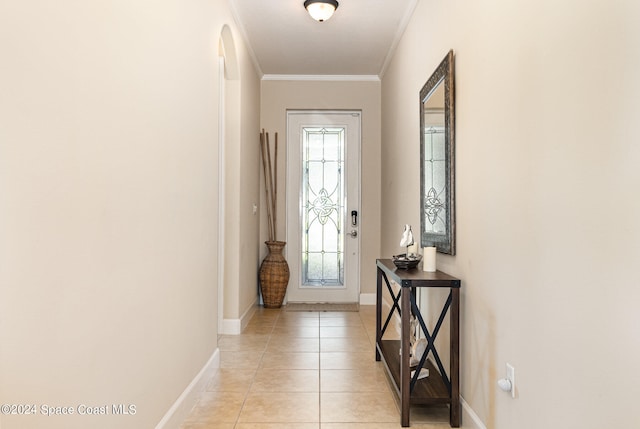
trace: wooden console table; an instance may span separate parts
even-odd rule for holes
[[[459,384],[459,322],[460,280],[441,272],[424,272],[421,267],[407,270],[398,269],[390,259],[377,259],[376,344],[376,361],[382,360],[394,383],[400,402],[402,427],[409,427],[410,404],[448,404],[450,409],[450,427],[461,427],[461,410]],[[449,296],[442,309],[437,323],[432,332],[428,330],[416,301],[416,291],[417,287],[427,287],[450,288]],[[410,323],[411,313],[415,316],[427,342],[427,347],[417,367],[410,369]],[[447,375],[435,346],[435,341],[443,321],[449,309],[450,327],[450,375]],[[401,318],[401,340],[383,340],[383,336],[396,310]],[[383,324],[382,317],[382,287],[384,281],[394,303]],[[417,377],[423,367],[429,369],[429,376],[418,381]],[[394,293],[389,280],[395,281],[400,287],[398,293]],[[411,369],[416,369],[415,376],[411,377]],[[431,359],[426,358],[433,355],[434,364]]]

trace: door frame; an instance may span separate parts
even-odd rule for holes
[[[307,302],[359,302],[361,287],[360,283],[361,245],[362,215],[361,211],[362,203],[362,168],[361,164],[362,160],[361,154],[362,140],[362,109],[329,109],[325,110],[319,109],[287,109],[286,114],[287,146],[287,155],[286,183],[292,183],[289,169],[293,161],[299,166],[299,162],[290,158],[290,144],[299,144],[299,141],[290,141],[289,136],[290,119],[292,115],[300,114],[313,115],[346,115],[358,117],[357,132],[358,136],[353,149],[353,142],[347,142],[348,147],[345,153],[345,165],[349,165],[347,155],[350,147],[356,158],[353,162],[356,169],[357,187],[357,197],[355,202],[358,212],[357,236],[353,238],[348,237],[347,231],[350,227],[348,212],[353,209],[353,202],[347,194],[347,202],[351,201],[350,205],[345,208],[344,219],[344,239],[357,239],[357,257],[353,259],[354,266],[345,267],[345,269],[353,270],[353,278],[355,283],[353,293],[353,298],[346,301],[340,301],[332,299],[321,301],[314,301],[310,300]],[[285,249],[287,260],[291,263],[293,255],[290,250],[291,239],[290,233],[290,209],[291,197],[288,185],[285,200],[286,239],[289,244]],[[290,286],[299,288],[301,272],[299,265],[297,270],[291,272]],[[299,225],[300,214],[295,222]],[[351,290],[348,285],[345,289]],[[294,238],[298,240],[299,234]],[[295,201],[300,201],[298,196]],[[289,293],[286,298],[288,302]],[[345,271],[345,281],[347,276]]]
[[[226,118],[225,111],[226,107],[225,96],[225,88],[226,84],[225,71],[225,60],[224,56],[219,56],[218,69],[219,76],[218,123],[218,219],[218,245],[217,249],[218,253],[217,264],[218,274],[217,279],[218,283],[217,286],[218,312],[217,329],[219,334],[224,334],[224,276],[225,274],[224,269],[225,263],[224,259],[225,233],[225,160],[225,122]]]

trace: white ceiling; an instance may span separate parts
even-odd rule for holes
[[[310,17],[303,6],[304,0],[230,0],[236,18],[258,66],[264,75],[333,75],[378,76],[382,74],[405,28],[418,0],[339,0],[339,6],[332,18],[322,23],[317,22]]]

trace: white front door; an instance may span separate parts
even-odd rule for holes
[[[286,300],[293,302],[359,302],[360,155],[361,112],[357,111],[323,112],[313,111],[287,111],[287,257],[291,274]]]

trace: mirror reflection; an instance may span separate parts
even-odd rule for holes
[[[454,194],[453,181],[454,166],[453,135],[453,53],[451,50],[425,84],[420,93],[421,109],[421,236],[422,246],[435,246],[440,253],[455,254]]]
[[[447,197],[446,180],[445,114],[444,109],[444,87],[441,80],[437,87],[423,104],[424,112],[423,143],[424,147],[422,160],[424,172],[424,207],[426,219],[424,226],[424,231],[433,234],[446,235],[446,202]]]

